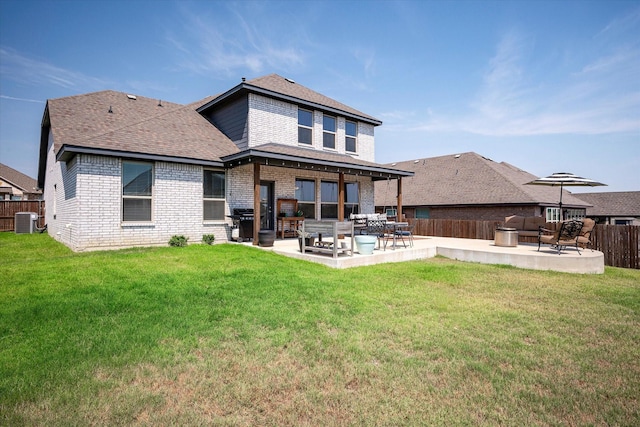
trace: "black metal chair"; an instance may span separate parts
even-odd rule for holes
[[[571,220],[572,221],[563,222],[558,230],[554,232],[550,230],[541,227],[538,236],[538,252],[540,249],[540,244],[549,244],[553,248],[557,249],[557,253],[560,254],[562,250],[569,246],[574,246],[580,255],[581,255],[578,244],[581,230],[583,226],[583,221]],[[554,233],[552,234],[546,234],[548,233]]]

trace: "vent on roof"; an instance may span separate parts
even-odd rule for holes
[[[135,95],[127,94],[128,99],[135,100],[138,98]]]
[[[289,78],[285,78],[286,81],[290,83],[295,84],[295,81],[294,80]]]

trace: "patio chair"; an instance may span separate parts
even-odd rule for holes
[[[578,237],[578,244],[583,248],[589,247],[593,252],[593,245],[591,239],[592,234],[595,228],[596,224],[594,220],[586,217],[583,221],[583,226],[580,233]]]
[[[567,246],[574,246],[578,252],[579,255],[581,255],[578,244],[578,238],[583,225],[583,221],[571,220],[572,221],[563,222],[558,230],[554,232],[554,231],[543,228],[540,228],[538,239],[538,252],[540,249],[541,244],[549,244],[553,248],[557,249],[558,256]],[[548,233],[554,233],[552,234],[546,234]]]
[[[378,240],[378,249],[380,249],[380,242],[385,239],[386,231],[386,221],[378,219],[367,219],[367,225],[365,234],[377,236]],[[386,251],[386,240],[384,243],[384,248]]]
[[[402,240],[402,241],[404,245],[404,238],[407,238],[410,247],[413,247],[413,232],[415,225],[416,224],[409,224],[407,227],[396,231],[396,236]]]

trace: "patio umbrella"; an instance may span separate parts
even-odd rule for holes
[[[564,215],[562,211],[562,191],[564,186],[606,186],[606,184],[602,183],[586,178],[575,175],[571,173],[559,172],[543,178],[539,178],[533,181],[526,183],[526,185],[537,185],[556,186],[560,186],[560,195],[559,208],[563,219],[564,219]]]

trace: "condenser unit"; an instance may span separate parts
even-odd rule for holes
[[[15,214],[15,233],[20,234],[33,233],[35,230],[35,224],[39,216],[35,213],[29,212],[19,212]]]

